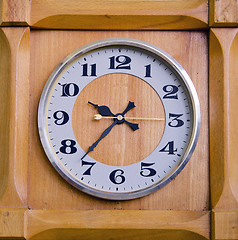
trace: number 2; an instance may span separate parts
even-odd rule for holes
[[[178,94],[177,96],[178,88],[178,87],[174,85],[166,85],[163,87],[163,91],[167,93],[167,95],[166,93],[163,97],[163,99],[178,99]]]

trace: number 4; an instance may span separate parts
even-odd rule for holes
[[[177,152],[177,147],[175,150],[174,145],[174,141],[169,141],[171,142],[168,142],[164,148],[163,148],[158,152],[168,152],[168,155],[175,155],[174,151],[175,152]]]

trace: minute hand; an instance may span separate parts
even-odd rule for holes
[[[115,121],[105,130],[104,131],[101,135],[99,139],[90,146],[88,150],[85,154],[81,159],[82,161],[84,157],[89,153],[94,150],[94,149],[102,139],[108,135],[112,129],[117,123],[117,121]]]

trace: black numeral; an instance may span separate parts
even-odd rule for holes
[[[156,175],[156,170],[152,169],[154,168],[148,168],[151,166],[155,164],[156,163],[145,163],[141,162],[141,170],[140,175],[142,175],[144,177],[150,177]]]
[[[87,74],[89,74],[88,71],[88,64],[83,64],[82,67],[83,67],[83,71],[82,76],[97,76],[96,73],[96,64],[94,64],[90,65],[90,75]]]
[[[112,171],[109,176],[109,180],[110,179],[112,183],[117,184],[121,184],[125,182],[125,176],[121,175],[124,174],[124,171],[120,169],[115,169],[117,170]]]
[[[150,65],[146,65],[145,68],[146,68],[145,77],[151,77],[151,65],[149,64]]]
[[[126,69],[130,70],[131,69],[130,65],[131,59],[130,57],[123,55],[121,55],[116,57],[114,56],[109,58],[110,62],[109,69]]]
[[[91,166],[82,174],[85,175],[91,175],[91,171],[92,167],[97,163],[95,162],[89,162],[82,160],[82,166],[86,166],[84,165],[89,166]]]
[[[163,148],[158,152],[168,152],[168,155],[175,155],[175,152],[177,152],[177,149],[174,148],[174,141],[169,141],[171,142],[168,142],[164,148]]]
[[[179,87],[172,85],[167,85],[163,87],[163,91],[167,93],[167,95],[166,93],[163,97],[163,99],[178,99],[178,94],[177,96],[178,88]]]
[[[171,127],[180,127],[184,125],[184,122],[180,119],[179,118],[184,115],[182,114],[177,114],[169,113],[169,118],[172,118],[172,121],[171,121],[167,124]]]
[[[77,148],[75,147],[76,143],[74,140],[68,139],[64,139],[66,140],[62,140],[61,143],[62,146],[60,148],[60,152],[66,154],[73,154],[77,152]]]
[[[76,96],[79,92],[79,87],[74,83],[61,84],[59,82],[59,85],[61,85],[62,89],[62,93],[61,96],[64,97],[71,97]]]
[[[53,122],[57,125],[63,125],[67,123],[69,119],[69,115],[64,111],[58,110],[60,111],[56,111],[53,115],[53,116],[56,120]]]

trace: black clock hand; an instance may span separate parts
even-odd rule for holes
[[[98,144],[101,140],[109,134],[111,130],[118,122],[116,119],[102,134],[99,139],[90,146],[88,150],[85,154],[81,159],[82,161],[84,157],[89,153],[94,150],[94,149]]]
[[[135,123],[127,122],[129,121],[124,120],[124,122],[130,126],[133,131],[137,130],[138,128],[139,130],[139,125]]]
[[[126,108],[121,115],[123,115],[123,116],[130,110],[135,107],[136,107],[134,103],[134,102],[129,101],[129,102]]]
[[[104,105],[100,106],[89,101],[88,102],[89,104],[95,107],[102,116],[111,116],[115,117],[116,115],[112,113],[109,107]],[[124,115],[125,114],[130,110],[135,107],[134,102],[130,102],[130,100],[126,108],[122,114],[120,115]],[[138,129],[139,129],[138,124],[132,123],[125,120],[122,121],[129,125],[132,129],[134,131]]]
[[[106,105],[99,106],[96,104],[91,103],[93,102],[88,101],[88,103],[95,107],[96,108],[97,108],[99,113],[103,116],[114,116],[116,115],[112,113],[109,107],[105,106]]]
[[[104,105],[100,106],[89,101],[88,102],[88,103],[95,107],[96,108],[97,108],[99,113],[103,116],[114,116],[116,115],[112,113],[109,107]],[[125,115],[128,111],[135,107],[135,106],[134,102],[129,101],[129,102],[126,108],[121,115]]]
[[[123,112],[122,115],[124,116],[127,112],[135,107],[136,107],[134,103],[134,102],[129,101],[129,102],[126,108]],[[128,122],[128,121],[124,119],[124,122],[128,124],[132,129],[134,131],[138,129],[139,129],[139,125],[134,123]]]

